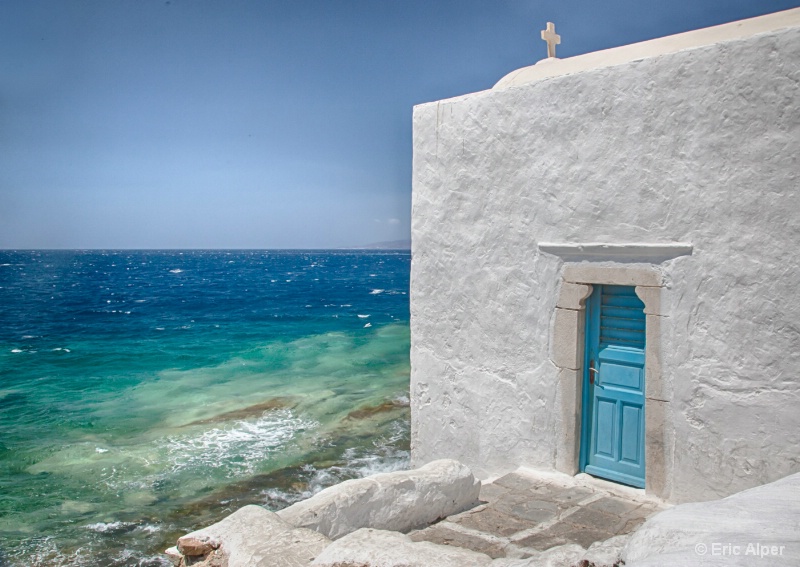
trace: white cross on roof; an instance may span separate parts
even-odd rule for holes
[[[555,33],[555,25],[551,22],[547,22],[546,30],[541,30],[541,39],[547,42],[548,54],[548,58],[556,58],[556,45],[561,43],[560,35]]]

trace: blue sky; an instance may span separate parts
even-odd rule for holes
[[[0,248],[332,248],[409,238],[411,185],[411,119],[413,105],[489,88],[505,74],[547,55],[538,32],[553,20],[562,39],[557,55],[562,58],[800,6],[800,0],[483,0],[285,0],[281,1],[195,0],[1,0],[0,5]]]

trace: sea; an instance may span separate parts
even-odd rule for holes
[[[123,251],[0,251],[0,566],[170,566],[162,553],[183,534],[215,522],[248,503],[279,510],[340,481],[409,467],[409,253],[405,251]]]

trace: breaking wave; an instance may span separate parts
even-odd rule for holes
[[[361,448],[353,447],[346,449],[342,455],[341,462],[327,467],[318,468],[309,464],[302,467],[303,476],[306,480],[303,488],[290,489],[268,488],[261,492],[264,504],[269,508],[277,510],[311,497],[324,489],[346,480],[365,477],[376,474],[408,469],[410,465],[410,452],[407,448],[410,431],[409,423],[406,419],[392,422],[388,434],[375,440],[370,447]]]
[[[230,425],[212,429],[195,436],[170,437],[166,442],[166,448],[171,464],[171,473],[178,473],[190,468],[197,472],[215,470],[224,472],[225,476],[232,478],[252,474],[257,470],[259,464],[269,459],[275,452],[280,450],[299,433],[316,428],[319,424],[315,421],[295,416],[291,410],[279,409],[266,413],[255,421],[237,421]]]

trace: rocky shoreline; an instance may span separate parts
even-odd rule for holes
[[[183,536],[166,552],[175,567],[428,567],[469,567],[606,566],[651,567],[665,565],[755,565],[768,556],[772,565],[800,565],[800,473],[715,501],[679,505],[659,512],[651,503],[652,515],[633,532],[596,540],[585,548],[573,542],[539,551],[532,550],[528,557],[494,557],[451,541],[440,544],[414,537],[438,522],[474,513],[481,513],[486,506],[480,499],[482,485],[465,465],[453,460],[439,460],[415,470],[386,473],[343,482],[276,513],[254,505],[244,506],[218,523]],[[532,490],[543,496],[547,481],[531,477]],[[586,487],[565,488],[560,495],[585,494]],[[598,513],[590,503],[585,511]],[[597,495],[584,500],[597,503]],[[621,502],[625,495],[607,501]],[[567,513],[575,515],[575,506]],[[642,502],[631,502],[634,508]]]

